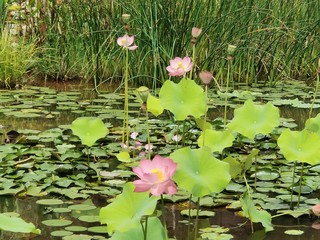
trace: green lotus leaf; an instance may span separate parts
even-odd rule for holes
[[[184,120],[190,115],[198,119],[200,116],[204,115],[207,110],[207,98],[202,88],[193,81],[189,79],[184,78],[177,84],[169,80],[165,81],[159,92],[159,98],[161,103],[164,108],[172,112],[177,120]]]
[[[155,97],[150,94],[149,95],[147,99],[147,110],[153,114],[153,115],[157,117],[159,115],[164,111],[164,109],[161,104],[159,99]]]
[[[89,147],[90,147],[99,139],[104,137],[109,133],[108,129],[101,119],[100,118],[92,117],[80,117],[75,120],[72,123],[71,127],[70,127],[73,132],[73,134],[78,136],[83,144]]]
[[[164,229],[162,225],[160,220],[158,218],[152,217],[153,218],[148,218],[147,233],[147,239],[163,240],[167,239],[165,236]],[[111,240],[139,240],[144,239],[143,231],[141,225],[137,226],[138,227],[133,228],[128,231],[124,232],[116,232],[111,238]]]
[[[192,149],[188,147],[184,147],[186,148],[179,149],[173,152],[170,156],[177,164],[177,168],[173,178],[180,187],[190,192],[196,197],[202,197],[208,194],[213,193],[218,193],[225,189],[229,182],[231,178],[229,171],[229,164],[225,162],[219,160],[214,157],[213,156],[210,148],[204,147],[197,149]]]
[[[122,232],[126,232],[132,229],[137,227],[141,227],[140,221],[142,216],[147,215],[151,215],[154,211],[156,207],[157,202],[157,198],[153,196],[149,197],[149,192],[134,192],[134,184],[130,182],[126,184],[125,183],[122,194],[118,195],[114,201],[110,204],[105,207],[101,208],[100,213],[100,220],[102,224],[107,224],[107,230],[109,234],[110,234],[116,231]]]
[[[6,231],[14,232],[27,233],[31,233],[40,234],[41,232],[41,230],[36,228],[34,225],[35,224],[25,222],[22,218],[1,213],[0,216],[0,229]]]
[[[245,217],[249,218],[252,222],[256,223],[260,222],[263,226],[264,227],[266,232],[274,230],[271,222],[271,216],[267,211],[263,210],[258,210],[255,206],[251,198],[248,197],[246,193],[245,196],[241,198],[240,199],[241,204],[243,212]]]
[[[204,146],[210,147],[213,152],[222,152],[224,148],[232,146],[232,144],[235,139],[233,135],[232,135],[230,131],[218,131],[210,129],[205,129],[202,133],[198,139],[198,145],[199,147]]]
[[[306,129],[313,132],[318,133],[316,134],[320,135],[320,112],[315,118],[311,118],[306,121],[305,128]]]
[[[271,133],[274,128],[279,125],[280,121],[280,116],[278,107],[273,106],[269,101],[267,104],[261,105],[254,104],[252,100],[250,99],[245,102],[243,106],[239,108],[234,111],[234,117],[232,121],[228,125],[229,129],[235,132],[237,132],[251,139],[254,139],[255,135],[260,133],[263,134],[267,134]]]
[[[280,149],[286,160],[291,161],[295,161],[304,162],[308,163],[312,165],[316,164],[320,162],[320,136],[313,132],[309,131],[305,129],[301,131],[292,131],[289,129],[285,129],[281,134],[278,139],[278,145]]]

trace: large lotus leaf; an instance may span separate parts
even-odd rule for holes
[[[255,206],[251,198],[250,199],[247,195],[247,193],[244,197],[240,198],[240,200],[243,212],[244,212],[244,216],[248,218],[253,222],[256,223],[260,222],[263,226],[264,227],[266,232],[271,231],[274,229],[271,222],[272,217],[271,216],[267,211],[263,210],[258,210]]]
[[[306,121],[305,128],[306,129],[313,132],[318,133],[316,134],[320,135],[320,112],[315,118],[311,118]]]
[[[8,214],[2,214],[1,212],[0,217],[0,229],[6,231],[16,232],[25,233],[33,233],[40,234],[41,232],[41,230],[35,228],[34,224],[25,222],[22,218],[14,216],[6,215]]]
[[[280,121],[280,116],[278,107],[273,106],[269,101],[267,104],[261,105],[254,104],[252,100],[250,99],[245,102],[243,106],[239,108],[234,111],[234,117],[232,121],[228,125],[229,129],[235,132],[241,133],[242,135],[254,140],[255,135],[260,133],[263,134],[267,134],[271,133],[274,128],[279,125]]]
[[[200,116],[204,115],[207,110],[207,98],[202,88],[193,81],[189,79],[184,78],[177,84],[169,80],[165,81],[159,93],[159,98],[161,103],[164,108],[172,112],[177,120],[184,120],[190,115],[198,119]]]
[[[101,119],[96,117],[80,117],[75,120],[72,123],[71,127],[70,127],[73,132],[73,134],[78,136],[83,144],[90,147],[99,139],[104,137],[109,133],[108,129]]]
[[[198,149],[192,149],[188,147],[184,147],[186,148],[179,149],[173,152],[170,156],[177,164],[177,168],[173,178],[177,182],[178,186],[188,191],[197,197],[202,197],[208,194],[213,193],[218,193],[225,189],[229,182],[231,178],[229,171],[229,164],[225,162],[219,160],[213,157],[211,149],[206,147],[202,147]]]
[[[157,117],[159,115],[164,111],[164,109],[161,104],[159,99],[155,97],[150,94],[149,93],[147,100],[147,110],[153,114],[153,115]]]
[[[158,218],[153,217],[149,218],[148,217],[147,232],[147,239],[161,240],[165,240],[166,239],[164,230],[163,226],[161,222]],[[143,231],[141,225],[137,226],[138,227],[133,228],[126,232],[116,232],[111,238],[111,240],[139,240],[144,239],[144,236]]]
[[[280,149],[286,160],[291,161],[295,161],[304,162],[308,163],[312,165],[316,164],[320,162],[320,136],[313,132],[309,131],[305,129],[301,131],[292,131],[289,129],[285,129],[281,134],[278,139],[278,145]]]
[[[157,202],[157,198],[153,196],[149,197],[149,192],[134,192],[135,185],[130,182],[126,184],[125,183],[122,194],[118,195],[114,201],[110,204],[105,207],[101,208],[100,213],[100,219],[101,223],[107,224],[107,230],[109,234],[113,233],[114,231],[125,232],[129,231],[130,229],[135,228],[140,226],[141,217],[145,215],[151,215],[154,211],[156,207]]]
[[[230,131],[218,131],[210,129],[205,129],[202,133],[198,139],[198,145],[199,147],[204,146],[210,147],[213,152],[222,152],[224,148],[232,146],[232,144],[235,139],[233,135],[232,135]]]

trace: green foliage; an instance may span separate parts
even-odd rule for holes
[[[9,35],[9,28],[3,28],[0,34],[0,86],[10,88],[17,84],[21,84],[27,81],[28,78],[26,74],[27,74],[31,67],[34,67],[37,60],[36,56],[37,50],[35,42],[31,40],[28,41],[21,37],[16,36],[16,37]]]
[[[92,117],[80,117],[75,120],[72,123],[71,127],[70,127],[73,132],[73,134],[78,136],[81,140],[82,144],[87,145],[85,146],[91,147],[97,140],[106,136],[109,132],[108,128],[106,126],[100,118]]]
[[[185,120],[188,116],[192,116],[198,118],[203,115],[204,115],[207,110],[207,98],[202,88],[190,79],[183,78],[179,83],[175,83],[169,80],[164,83],[160,90],[159,95],[160,102],[164,108],[172,112],[177,120]]]
[[[263,226],[264,227],[266,232],[271,231],[274,229],[271,222],[271,216],[267,211],[260,209],[258,210],[254,204],[254,203],[250,197],[249,198],[247,194],[245,194],[240,200],[243,212],[245,217],[249,218],[252,222],[256,223],[260,222]]]
[[[25,222],[22,218],[14,216],[11,216],[7,214],[1,213],[0,216],[0,229],[6,231],[16,232],[25,233],[31,233],[40,234],[41,232],[41,230],[35,228],[34,224]]]
[[[179,149],[173,152],[170,156],[177,163],[177,168],[176,172],[173,177],[174,181],[178,184],[178,186],[189,191],[193,195],[197,197],[202,197],[208,194],[213,193],[218,193],[225,189],[229,182],[231,178],[229,172],[229,164],[221,161],[212,156],[211,149],[206,147],[202,147],[198,149],[192,149],[188,147],[184,147],[186,148]]]
[[[306,121],[305,125],[305,129],[306,129],[313,132],[318,133],[316,134],[320,135],[320,114],[316,114],[318,115],[314,118],[311,118]]]
[[[128,183],[124,185],[122,194],[118,195],[112,203],[105,207],[101,208],[100,213],[100,220],[102,224],[107,224],[107,230],[109,234],[116,232],[126,232],[132,229],[141,228],[141,218],[146,215],[152,215],[156,207],[157,202],[157,198],[153,196],[149,197],[149,192],[140,192],[138,193],[134,192],[134,183]]]
[[[234,117],[232,121],[227,125],[232,131],[240,133],[244,136],[254,140],[255,135],[259,134],[259,133],[263,134],[267,134],[271,133],[274,128],[279,125],[280,121],[280,116],[278,108],[274,106],[269,102],[263,105],[254,104],[252,100],[250,99],[245,102],[243,106],[240,107],[234,111]]]
[[[200,147],[205,146],[210,147],[213,152],[219,152],[221,153],[226,147],[230,147],[235,139],[231,132],[229,131],[218,131],[210,129],[207,129],[203,131],[198,139],[198,146]]]
[[[320,162],[320,148],[319,150],[320,142],[320,137],[318,134],[305,129],[301,131],[292,131],[289,129],[285,129],[281,134],[278,140],[278,145],[280,149],[286,160],[291,161],[295,161],[308,163],[312,165],[316,164]]]
[[[164,109],[161,105],[161,103],[159,99],[149,94],[148,98],[147,99],[147,110],[153,114],[153,115],[157,117],[159,115],[164,111]]]

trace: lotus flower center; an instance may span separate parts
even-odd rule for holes
[[[127,41],[126,37],[125,39],[124,37],[121,41],[122,45],[125,45]]]
[[[180,69],[184,69],[184,67],[182,61],[178,61],[177,64],[177,68]]]
[[[155,174],[156,174],[159,180],[159,182],[163,181],[165,178],[163,173],[160,169],[156,168],[155,168],[150,171]]]

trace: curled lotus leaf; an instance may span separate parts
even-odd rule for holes
[[[316,134],[320,135],[320,113],[314,118],[310,118],[306,121],[305,128],[306,129],[313,132],[318,133]]]
[[[108,128],[106,126],[100,118],[94,117],[79,117],[73,121],[71,127],[70,127],[73,132],[73,134],[79,137],[82,143],[83,144],[89,147],[91,147],[97,140],[106,136],[109,132]]]
[[[173,152],[170,156],[177,164],[177,168],[173,178],[180,187],[190,192],[196,197],[202,197],[208,194],[214,193],[218,193],[224,190],[228,184],[231,178],[229,171],[229,164],[225,162],[219,160],[213,156],[210,148],[206,147],[202,147],[198,149],[192,149],[188,147],[184,147],[186,148],[179,149]]]
[[[285,129],[281,134],[278,139],[278,145],[280,149],[286,160],[291,161],[296,161],[308,163],[314,165],[320,162],[320,136],[317,134],[306,129],[299,131],[292,131],[289,129]]]
[[[278,126],[280,122],[280,118],[279,109],[273,105],[269,102],[263,105],[254,104],[252,100],[250,99],[244,103],[244,105],[234,111],[234,117],[232,121],[228,125],[229,129],[251,139],[254,139],[255,135],[260,134],[258,133],[264,134],[268,134],[272,132],[274,128]]]
[[[207,99],[206,95],[201,87],[194,82],[193,80],[184,78],[178,83],[175,83],[169,80],[165,81],[159,93],[159,98],[161,103],[163,107],[173,113],[177,120],[185,120],[188,116],[192,116],[198,118],[204,115],[207,110]]]
[[[226,148],[232,146],[233,142],[235,139],[234,137],[230,131],[218,131],[210,129],[205,129],[202,133],[198,139],[198,146],[206,146],[212,149],[213,152],[220,152],[220,153]]]

